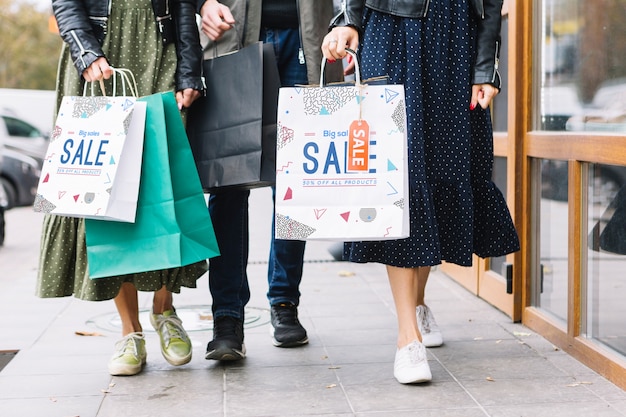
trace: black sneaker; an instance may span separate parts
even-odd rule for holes
[[[273,345],[280,347],[290,347],[299,346],[308,343],[308,339],[306,331],[299,321],[298,316],[297,308],[294,304],[281,303],[271,306],[271,326],[270,330],[273,338]]]
[[[244,337],[243,328],[243,321],[230,316],[223,316],[215,319],[213,325],[213,340],[208,343],[205,359],[210,359],[224,361],[230,361],[239,360],[245,358],[246,349],[243,341]]]

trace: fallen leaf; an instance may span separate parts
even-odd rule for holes
[[[351,271],[341,270],[343,271],[339,271],[338,274],[341,277],[345,277],[354,276],[355,274],[355,273]]]
[[[519,332],[514,332],[513,334],[516,336],[523,337],[527,336],[531,336],[532,335],[531,333]]]
[[[213,318],[212,314],[199,314],[199,320],[206,320],[210,321],[214,319]]]
[[[97,332],[79,331],[75,331],[75,334],[81,336],[103,336],[103,334]]]
[[[495,382],[495,381],[492,377],[488,376],[487,378],[486,376],[486,380],[490,382]]]
[[[327,385],[326,388],[334,388],[338,385],[336,384],[329,384],[331,385]]]
[[[324,360],[328,359],[328,356],[327,355],[324,355],[320,358]]]
[[[500,344],[502,341],[503,340],[498,340],[497,339],[496,344]]]

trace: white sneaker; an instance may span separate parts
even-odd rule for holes
[[[438,326],[430,309],[425,305],[419,305],[416,310],[418,328],[422,336],[422,343],[427,347],[437,347],[443,345],[443,339],[442,334]]]
[[[432,376],[427,359],[425,345],[416,340],[408,345],[396,351],[394,366],[394,376],[400,383],[405,384],[417,383],[431,381]]]
[[[129,334],[117,342],[115,347],[116,351],[108,363],[108,368],[111,375],[118,376],[122,375],[127,376],[134,375],[140,372],[146,363],[146,356],[145,339],[143,333],[137,332]]]

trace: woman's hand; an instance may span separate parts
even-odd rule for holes
[[[182,90],[176,92],[176,99],[178,106],[179,110],[182,110],[184,108],[189,108],[194,101],[201,96],[200,92],[191,88],[186,89]]]
[[[203,32],[213,41],[220,39],[223,34],[232,28],[232,25],[236,22],[229,8],[215,0],[206,0],[201,9],[201,27]]]
[[[347,55],[346,48],[349,48],[356,52],[359,44],[359,36],[357,30],[351,27],[344,26],[334,28],[324,37],[321,48],[324,56],[329,62],[334,62],[338,59],[341,60]],[[344,70],[344,74],[349,74],[353,72],[354,64],[349,58],[348,64]]]
[[[489,106],[491,102],[499,92],[500,90],[490,84],[477,84],[472,86],[472,95],[470,105],[470,110],[474,110],[478,103],[484,110]]]
[[[97,81],[104,79],[109,79],[113,75],[113,71],[105,57],[98,57],[82,74],[83,78],[88,82],[92,82]]]

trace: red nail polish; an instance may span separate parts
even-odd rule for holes
[[[476,104],[472,103],[470,103],[470,110],[474,110],[476,108]]]
[[[348,55],[348,63],[352,63],[352,55]]]

